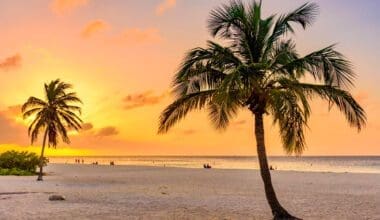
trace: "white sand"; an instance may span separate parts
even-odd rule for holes
[[[216,170],[145,167],[117,166],[67,165],[49,165],[44,182],[36,182],[34,177],[0,177],[0,219],[271,219],[271,214],[263,192],[263,186],[258,171],[246,170]],[[316,173],[273,171],[273,181],[279,198],[283,205],[294,215],[307,219],[380,219],[380,174]],[[57,193],[65,196],[67,200],[53,202],[48,200],[50,193]],[[7,194],[13,192],[28,192],[25,194]]]

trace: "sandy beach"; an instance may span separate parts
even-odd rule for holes
[[[271,219],[271,214],[264,195],[262,183],[258,171],[246,170],[198,169],[119,166],[67,165],[51,164],[46,168],[47,174],[44,182],[36,182],[34,177],[18,177],[12,176],[0,177],[0,219]],[[326,173],[272,171],[273,181],[279,197],[284,206],[295,215],[307,219],[380,219],[380,174]],[[48,201],[49,194],[59,194],[66,197],[66,201]]]

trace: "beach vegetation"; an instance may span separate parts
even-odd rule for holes
[[[38,155],[32,152],[30,152],[24,151],[20,152],[12,150],[11,151],[7,151],[1,154],[0,155],[0,175],[20,175],[18,176],[35,175],[36,173],[36,169],[40,162]],[[47,162],[47,158],[43,158],[43,166],[46,166]]]

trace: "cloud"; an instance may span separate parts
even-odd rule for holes
[[[6,58],[1,61],[0,62],[0,70],[2,70],[7,71],[17,67],[21,66],[21,60],[22,60],[20,55],[18,54],[16,54],[12,56]]]
[[[8,114],[8,110],[4,110],[6,111],[0,111],[0,145],[3,144],[28,144],[29,140],[27,134],[27,129],[23,126],[15,122]]]
[[[186,129],[188,130],[184,130],[182,133],[185,135],[192,135],[196,133],[197,131],[193,129]]]
[[[118,134],[119,132],[117,128],[112,126],[107,126],[109,127],[104,127],[98,130],[98,133],[97,131],[96,136],[101,137],[113,136]]]
[[[77,8],[84,6],[88,4],[89,0],[53,0],[51,4],[51,10],[57,14],[65,14]]]
[[[158,29],[154,28],[126,28],[120,35],[116,37],[116,41],[121,42],[119,43],[136,44],[143,44],[154,43],[158,43],[162,41],[162,38]]]
[[[167,93],[164,93],[160,95],[154,95],[152,91],[146,91],[146,92],[135,94],[131,94],[126,96],[123,100],[125,104],[125,106],[124,108],[128,110],[145,106],[149,106],[157,104],[161,102],[167,95]]]
[[[9,118],[13,118],[20,117],[22,116],[21,107],[21,105],[12,105],[14,106],[9,106],[7,109],[0,111],[0,113]]]
[[[108,25],[104,21],[100,20],[95,20],[93,21],[88,23],[83,29],[81,33],[81,36],[85,38],[87,38],[91,37],[95,34],[105,30],[106,29]]]
[[[156,15],[160,16],[164,14],[167,10],[174,8],[176,4],[176,0],[163,0],[156,8],[155,13],[156,11]]]
[[[82,125],[82,129],[83,131],[87,131],[92,130],[94,126],[93,125],[92,123],[83,123]]]

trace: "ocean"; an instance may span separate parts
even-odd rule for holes
[[[109,165],[112,160],[117,165],[153,166],[162,167],[199,168],[203,168],[203,164],[210,164],[212,168],[221,169],[258,169],[259,167],[257,157],[253,156],[98,156],[94,157],[49,157],[50,163],[59,163],[74,164],[76,159],[84,160],[84,164],[91,164],[97,161],[99,165]],[[271,165],[275,170],[294,171],[317,172],[333,172],[342,173],[346,172],[355,173],[380,173],[380,156],[304,156],[300,157],[278,156],[268,157],[270,167]]]

